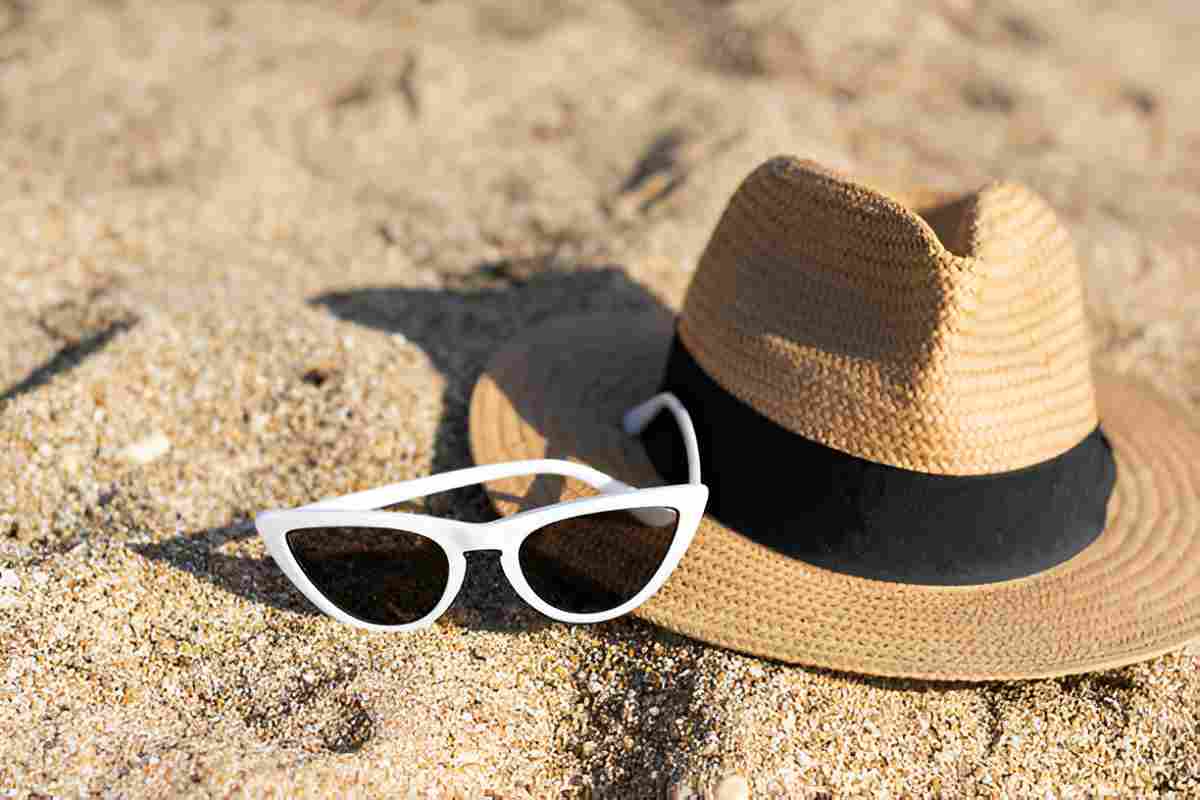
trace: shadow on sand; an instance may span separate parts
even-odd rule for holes
[[[554,260],[550,257],[519,262],[485,262],[468,273],[450,278],[451,287],[435,289],[376,287],[324,293],[309,299],[309,303],[345,320],[405,337],[422,349],[446,379],[431,471],[435,473],[470,466],[467,414],[470,393],[489,356],[504,342],[526,327],[559,315],[604,311],[663,309],[659,301],[618,267],[561,270],[544,268]],[[228,525],[179,535],[161,542],[131,546],[140,555],[169,564],[252,601],[295,613],[319,614],[282,574],[268,556],[252,557],[220,553],[222,546],[258,535],[250,520],[232,520]],[[471,628],[519,633],[544,626],[550,622],[525,604],[510,587],[493,552],[468,554],[468,572],[458,598],[447,615],[451,620]],[[427,497],[417,511],[469,521],[494,520],[495,514],[481,487],[473,486]],[[543,483],[534,485],[540,494],[550,487]]]

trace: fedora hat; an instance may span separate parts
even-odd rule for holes
[[[710,504],[691,546],[667,584],[635,612],[651,622],[706,642],[776,660],[871,674],[961,680],[1044,677],[1115,667],[1160,654],[1200,637],[1200,430],[1188,415],[1142,384],[1091,368],[1081,277],[1068,232],[1044,200],[1020,184],[998,181],[961,196],[922,190],[888,194],[808,161],[779,156],[759,166],[736,190],[702,255],[680,311],[559,317],[526,330],[496,352],[472,392],[469,439],[477,463],[549,457],[577,459],[637,487],[685,480],[687,460],[670,419],[654,420],[639,438],[622,434],[621,413],[659,391],[673,391],[693,417]],[[487,489],[498,512],[595,492],[575,481],[520,478]]]

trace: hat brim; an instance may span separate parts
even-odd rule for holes
[[[1126,379],[1098,372],[1095,383],[1102,426],[1114,450],[1118,476],[1103,534],[1084,551],[1050,570],[1015,580],[972,586],[911,585],[859,578],[815,567],[753,542],[706,514],[685,557],[663,588],[634,613],[660,626],[712,644],[776,660],[868,674],[950,680],[981,680],[1049,677],[1120,666],[1165,653],[1200,636],[1200,430],[1159,394]],[[470,410],[470,443],[476,463],[564,457],[587,464],[635,486],[663,484],[637,439],[621,432],[622,412],[658,391],[675,320],[662,309],[640,314],[598,314],[554,319],[524,332],[495,355],[474,389]],[[489,494],[499,513],[595,493],[572,479],[519,478],[488,485]]]

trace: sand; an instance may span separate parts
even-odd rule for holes
[[[1189,3],[823,2],[341,2],[337,3],[11,2],[0,12],[0,796],[689,797],[691,792],[730,797],[1197,795],[1200,791],[1200,651],[1182,651],[1118,671],[1037,682],[947,685],[868,678],[768,663],[702,645],[630,618],[591,627],[547,623],[511,592],[490,554],[472,559],[461,598],[434,628],[416,635],[369,635],[318,615],[271,564],[249,523],[256,512],[468,464],[465,401],[488,354],[522,326],[574,310],[677,305],[713,224],[737,182],[767,156],[788,152],[883,181],[921,180],[964,190],[990,176],[1020,179],[1048,197],[1072,232],[1085,268],[1096,361],[1145,378],[1200,415],[1200,22]],[[435,511],[474,520],[490,513],[477,489],[434,500]]]

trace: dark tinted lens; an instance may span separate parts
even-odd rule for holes
[[[368,622],[384,625],[399,625],[413,622],[429,614],[442,598],[449,580],[449,561],[443,549],[433,541],[418,534],[383,528],[348,527],[317,527],[292,530],[287,535],[288,545],[303,571],[321,593],[345,613]]]
[[[535,593],[550,606],[572,613],[597,613],[612,609],[626,602],[647,585],[666,557],[678,526],[679,513],[671,508],[655,507],[596,513],[555,522],[529,535],[520,546],[519,559],[523,574]]]

